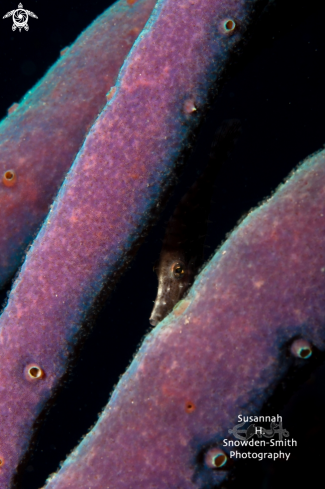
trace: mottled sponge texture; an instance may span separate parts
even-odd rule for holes
[[[209,90],[216,86],[234,48],[245,32],[253,8],[258,2],[203,0],[198,1],[178,0],[160,0],[123,66],[115,87],[110,93],[109,102],[92,127],[67,176],[52,208],[25,260],[0,321],[1,364],[0,369],[1,386],[0,393],[0,455],[3,462],[0,472],[0,486],[7,489],[29,445],[35,421],[59,384],[77,340],[82,334],[81,328],[95,300],[108,278],[114,280],[114,275],[129,259],[129,253],[146,228],[164,190],[173,180],[173,169],[209,98]]]
[[[228,448],[223,448],[222,439],[230,437],[228,430],[238,423],[238,414],[256,415],[292,366],[305,365],[311,352],[325,349],[325,151],[306,161],[276,193],[258,209],[252,212],[233,233],[197,278],[189,294],[146,339],[125,375],[121,379],[99,421],[63,465],[60,471],[49,479],[46,489],[77,489],[84,486],[93,489],[171,489],[206,489],[219,487],[227,476],[228,467],[217,469],[212,458],[221,449],[229,457]]]
[[[87,28],[72,46],[63,51],[60,59],[38,83],[23,99],[19,104],[14,104],[8,111],[8,116],[0,123],[0,220],[1,224],[0,243],[0,288],[4,286],[16,271],[21,262],[25,249],[34,236],[49,210],[50,206],[90,127],[106,103],[106,94],[115,83],[119,71],[127,54],[146,22],[155,4],[155,0],[139,0],[135,3],[119,0]]]

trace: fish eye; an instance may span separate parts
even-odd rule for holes
[[[172,272],[174,277],[178,279],[182,277],[183,276],[185,272],[185,268],[183,264],[181,263],[175,263],[172,267]]]

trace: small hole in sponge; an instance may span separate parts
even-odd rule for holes
[[[295,356],[302,359],[307,359],[311,357],[312,353],[312,346],[307,340],[301,339],[296,339],[292,344],[290,350],[291,348],[291,353]]]
[[[186,404],[185,409],[187,413],[192,413],[196,408],[195,404],[193,402],[189,401],[187,401]]]
[[[29,369],[29,375],[33,378],[38,378],[42,376],[42,372],[40,368],[35,366]]]
[[[229,30],[234,30],[235,26],[235,22],[232,20],[230,19],[226,21],[224,25],[226,30],[231,31]]]
[[[4,460],[3,457],[0,456],[0,466],[1,468],[4,464]]]
[[[10,169],[11,170],[6,170],[3,175],[2,181],[5,186],[9,187],[13,186],[16,182],[17,178],[15,171]]]
[[[185,101],[183,105],[183,109],[186,114],[190,114],[197,111],[197,109],[194,102],[194,99],[191,98],[186,100]]]
[[[228,460],[228,458],[226,454],[219,448],[213,448],[209,450],[208,451],[205,456],[205,462],[207,466],[213,469],[220,469],[225,466]]]
[[[29,364],[25,369],[25,375],[27,379],[31,381],[35,381],[41,379],[45,376],[43,369],[39,366],[35,364]]]
[[[221,32],[225,34],[232,34],[235,30],[237,26],[236,27],[236,22],[232,19],[228,19],[230,18],[226,19],[222,22]]]

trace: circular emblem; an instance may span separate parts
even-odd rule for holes
[[[14,31],[18,28],[20,32],[23,27],[27,32],[29,29],[28,22],[29,16],[37,19],[38,17],[32,12],[28,10],[23,9],[23,5],[19,2],[18,8],[9,12],[6,13],[3,18],[7,18],[12,16],[13,21],[12,30]]]
[[[28,19],[28,14],[25,10],[20,8],[20,9],[15,10],[13,14],[13,25],[11,29],[16,30],[18,27],[20,31],[23,27],[26,30],[28,30],[28,23],[27,25]]]

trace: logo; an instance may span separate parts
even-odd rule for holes
[[[255,423],[249,425],[247,429],[243,429],[243,427],[246,423],[244,422],[237,424],[233,429],[229,429],[228,432],[232,435],[239,440],[250,440],[255,434],[259,438],[263,437],[268,438],[272,438],[276,435],[279,435],[279,440],[283,441],[283,437],[289,437],[289,432],[285,429],[283,429],[282,425],[282,421],[278,422],[279,423],[273,422],[270,423],[270,429],[266,429],[261,426],[255,426]]]
[[[288,460],[292,452],[281,451],[281,447],[293,447],[297,446],[297,442],[294,438],[289,439],[289,431],[283,428],[282,419],[281,415],[273,416],[244,416],[240,414],[238,417],[238,423],[232,429],[228,429],[228,433],[232,435],[234,439],[223,439],[223,447],[238,447],[238,450],[234,450],[230,451],[230,458],[244,458],[257,459],[261,461],[266,458],[275,460],[280,459]],[[263,427],[260,423],[270,423],[268,428]],[[245,447],[252,447],[252,451],[246,451]]]
[[[28,22],[28,18],[29,16],[37,19],[39,18],[32,12],[28,10],[23,9],[23,5],[19,2],[18,9],[10,11],[3,16],[3,19],[7,18],[11,16],[12,16],[13,21],[12,30],[14,31],[18,28],[20,32],[23,27],[27,32],[29,29]]]

